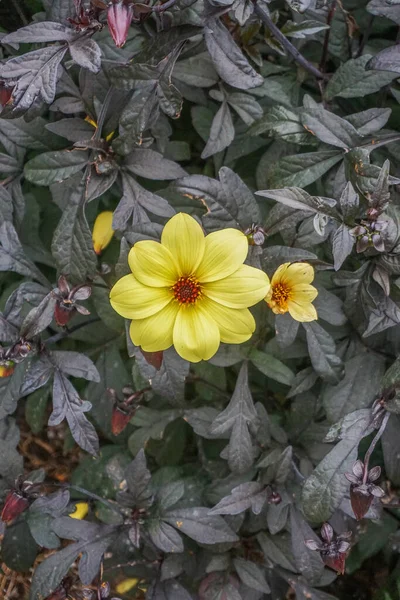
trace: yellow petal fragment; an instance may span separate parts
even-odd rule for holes
[[[146,240],[137,242],[129,252],[128,261],[132,272],[137,279],[143,284],[152,287],[170,287],[179,279],[178,270],[171,252],[163,245],[155,241]]]
[[[262,270],[246,265],[242,265],[235,273],[221,280],[202,285],[202,291],[205,296],[214,300],[218,303],[231,308],[240,309],[252,306],[264,298],[267,294],[270,288],[270,284],[268,276]]]
[[[139,578],[127,578],[122,581],[118,584],[117,585],[115,589],[118,594],[125,594],[127,593],[135,587],[136,587],[139,582]]]
[[[272,287],[283,280],[284,280],[285,275],[288,267],[289,267],[291,263],[287,262],[282,264],[277,268],[272,277],[271,281],[271,285]]]
[[[205,241],[205,250],[203,258],[196,272],[196,277],[200,283],[206,282],[210,282],[227,277],[236,271],[243,263],[247,257],[248,249],[248,241],[245,235],[239,230],[229,228],[224,230],[213,232],[206,236]]]
[[[253,316],[248,309],[233,309],[222,305],[204,296],[202,300],[202,305],[207,312],[216,322],[220,332],[221,342],[235,344],[243,343],[249,339],[255,330],[256,324]]]
[[[290,296],[292,300],[300,304],[310,303],[316,298],[318,294],[318,290],[314,286],[307,284],[295,284],[291,289]]]
[[[220,344],[220,336],[219,329],[216,323],[206,311],[202,309],[201,302],[199,302],[194,305],[181,305],[176,319],[173,334],[173,342],[176,350],[181,357],[191,362],[197,363],[201,360],[208,360],[216,353]]]
[[[76,519],[83,520],[87,515],[89,511],[89,507],[87,502],[79,502],[75,504],[75,511],[69,514],[70,517]]]
[[[161,242],[172,254],[178,267],[180,276],[189,276],[194,274],[203,257],[205,248],[205,240],[203,231],[201,227],[194,218],[187,214],[183,213],[178,213],[171,218],[165,226],[162,233]]]
[[[125,318],[130,319],[143,319],[155,314],[167,305],[173,298],[171,291],[166,288],[158,288],[145,286],[136,279],[133,274],[120,278],[111,290],[110,295],[110,303],[116,312]]]
[[[113,211],[104,211],[99,214],[96,219],[94,224],[92,236],[93,244],[96,254],[100,254],[108,245],[111,241],[114,234],[114,231],[112,227],[113,215]]]
[[[284,280],[289,286],[293,286],[300,283],[305,284],[309,284],[313,281],[314,277],[314,268],[310,264],[306,263],[295,262],[290,264],[284,274]]]
[[[176,302],[171,302],[164,308],[157,313],[145,319],[137,320],[132,320],[130,327],[130,336],[134,344],[141,347],[145,352],[156,352],[168,349],[173,343],[173,330],[175,322],[179,309],[179,304]]]
[[[312,321],[317,320],[318,317],[317,312],[313,304],[309,303],[305,304],[298,304],[292,300],[288,302],[288,307],[289,313],[295,321],[304,322],[308,322]]]

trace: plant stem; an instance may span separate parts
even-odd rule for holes
[[[328,54],[329,43],[331,28],[331,23],[333,19],[336,9],[337,4],[337,0],[333,0],[330,8],[328,14],[326,24],[330,27],[326,31],[324,41],[322,54],[320,63],[319,67],[322,72],[323,70],[324,72]]]
[[[264,8],[257,4],[255,4],[255,12],[269,30],[293,58],[300,65],[307,71],[318,79],[329,79],[328,75],[323,73],[306,59],[293,45],[273,22],[268,13]]]
[[[30,23],[29,22],[22,9],[18,0],[11,0],[11,2],[14,7],[24,26],[26,26]]]
[[[363,484],[367,483],[368,473],[368,467],[371,456],[374,450],[386,427],[389,418],[391,413],[386,412],[384,416],[380,427],[377,433],[373,439],[365,455],[364,460],[364,465]]]
[[[94,317],[86,321],[78,324],[70,329],[56,334],[50,337],[44,342],[46,346],[57,342],[67,337],[71,334],[80,329],[86,326],[94,323],[100,321],[100,317]]]
[[[107,92],[103,103],[101,109],[97,123],[97,127],[93,139],[98,140],[101,138],[102,131],[104,123],[108,110],[114,89],[114,87],[110,86]]]
[[[166,0],[168,1],[163,4],[157,5],[152,7],[152,12],[160,13],[163,12],[174,5],[176,2],[176,0]]]
[[[361,56],[363,52],[365,46],[369,38],[372,29],[372,25],[374,20],[374,15],[370,15],[368,23],[360,41],[359,47],[355,58],[357,58]]]

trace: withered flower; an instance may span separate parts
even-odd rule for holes
[[[357,460],[354,464],[352,469],[352,473],[345,473],[345,476],[351,484],[350,489],[350,498],[352,507],[357,520],[362,519],[368,511],[373,501],[374,497],[379,498],[383,497],[385,493],[383,489],[373,483],[379,479],[381,472],[381,466],[376,466],[369,470],[367,468],[361,460]]]
[[[356,249],[357,253],[362,253],[369,247],[374,247],[379,252],[384,252],[385,248],[384,241],[381,233],[387,229],[388,225],[388,221],[374,221],[370,222],[366,221],[362,221],[361,224],[353,228],[350,232],[353,236],[357,238]]]
[[[91,287],[88,285],[78,285],[71,288],[65,276],[61,275],[58,280],[58,288],[54,289],[54,294],[57,299],[57,303],[55,308],[54,315],[56,322],[59,326],[66,326],[74,314],[78,312],[83,315],[90,315],[90,311],[76,302],[84,300],[89,298],[91,294]]]
[[[39,494],[35,490],[35,486],[31,481],[25,480],[24,481],[21,476],[15,483],[15,487],[8,494],[5,500],[1,515],[1,520],[5,523],[10,523],[14,520],[27,509],[33,500],[37,498]]]
[[[350,543],[346,540],[350,539],[352,532],[344,532],[336,536],[334,533],[333,529],[329,523],[323,523],[320,533],[323,542],[317,542],[314,540],[306,540],[305,543],[308,548],[319,552],[325,565],[336,571],[339,574],[344,574],[346,557],[350,547]]]
[[[113,400],[114,404],[112,415],[111,426],[112,433],[117,436],[125,429],[137,410],[143,397],[145,392],[151,388],[146,388],[135,392],[131,387],[123,387],[124,400],[119,401],[115,390],[111,388],[107,390],[109,397]]]

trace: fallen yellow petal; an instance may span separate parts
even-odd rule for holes
[[[138,585],[139,579],[137,578],[128,578],[119,583],[116,587],[116,592],[120,594],[123,594],[128,592],[132,589]]]
[[[98,215],[94,224],[93,232],[92,236],[93,244],[95,252],[99,255],[108,245],[110,243],[114,233],[114,230],[112,229],[113,213],[112,211],[104,211]]]
[[[70,517],[75,519],[82,520],[85,518],[88,513],[89,509],[89,507],[87,502],[77,502],[75,506],[75,510],[74,512],[69,514]]]

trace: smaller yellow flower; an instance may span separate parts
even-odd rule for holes
[[[116,587],[116,592],[119,594],[124,594],[136,587],[139,582],[139,578],[127,578],[129,579],[125,579],[119,583]]]
[[[92,238],[95,252],[98,256],[109,244],[114,234],[114,230],[112,229],[113,213],[112,211],[104,211],[99,214],[96,219],[93,230]]]
[[[0,378],[3,378],[8,377],[13,374],[15,367],[15,365],[13,361],[4,361],[0,366]]]
[[[75,519],[82,520],[87,516],[89,509],[88,503],[86,502],[77,502],[75,506],[75,510],[74,512],[69,514],[70,517]]]
[[[271,287],[265,299],[268,305],[275,314],[283,314],[289,312],[292,318],[300,322],[309,322],[317,319],[318,317],[316,310],[312,302],[316,298],[318,291],[314,286],[310,285],[314,278],[314,269],[309,263],[288,263],[281,264],[273,276],[271,282]]]

